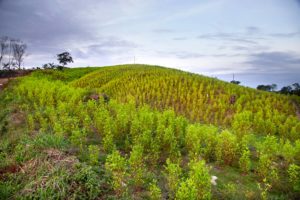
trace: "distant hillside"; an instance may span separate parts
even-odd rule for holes
[[[279,135],[294,140],[300,137],[297,133],[300,129],[300,124],[296,114],[296,109],[291,100],[288,96],[265,92],[225,82],[217,79],[173,69],[156,66],[142,65],[121,65],[119,66],[103,67],[76,80],[71,83],[72,86],[92,89],[96,92],[100,93],[104,93],[121,102],[127,102],[134,99],[138,105],[147,104],[156,109],[163,110],[169,107],[175,110],[177,114],[183,115],[192,121],[224,126],[225,127],[231,127],[240,134],[248,132],[265,135]]]

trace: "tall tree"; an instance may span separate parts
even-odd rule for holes
[[[70,53],[68,52],[62,52],[64,53],[57,54],[57,58],[59,62],[59,63],[63,65],[63,67],[69,63],[73,62],[73,59]]]
[[[27,49],[27,45],[23,42],[19,40],[14,41],[11,45],[12,45],[13,54],[13,57],[16,62],[16,64],[19,70],[21,69],[21,65],[24,59],[26,50]]]

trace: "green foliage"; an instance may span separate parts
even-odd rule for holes
[[[88,166],[82,164],[78,164],[74,169],[74,171],[71,171],[66,168],[62,167],[55,167],[49,171],[41,169],[41,175],[24,186],[24,188],[21,193],[17,195],[17,199],[74,199],[96,199],[101,192],[99,178],[95,172]]]
[[[105,164],[105,168],[108,173],[112,176],[112,180],[111,184],[117,195],[120,196],[127,192],[127,184],[128,184],[126,179],[127,175],[127,164],[126,159],[121,156],[119,152],[115,150],[110,154],[107,157]]]
[[[282,147],[280,151],[285,160],[287,164],[293,163],[295,159],[296,151],[296,150],[292,144],[291,144],[289,140],[286,140]]]
[[[288,169],[287,172],[288,172],[289,180],[293,187],[294,192],[295,191],[298,191],[299,193],[300,189],[300,166],[299,166],[295,164],[291,164]]]
[[[249,172],[251,166],[250,153],[249,149],[247,148],[245,148],[242,153],[242,155],[239,160],[239,165],[242,171],[242,172],[247,173]]]
[[[175,199],[183,200],[184,199],[193,199],[197,200],[204,199],[211,199],[211,189],[210,176],[207,168],[204,161],[200,161],[192,160],[189,164],[189,169],[190,167],[189,173],[187,178],[182,180],[179,185],[175,195]]]
[[[149,199],[152,200],[161,200],[162,198],[162,194],[161,190],[158,186],[156,182],[157,181],[152,181],[149,186]]]
[[[42,149],[52,148],[61,149],[66,149],[68,146],[68,142],[62,137],[56,135],[50,134],[40,134],[33,140],[33,144],[35,148]]]
[[[29,114],[27,118],[27,122],[28,130],[30,131],[34,131],[35,129],[35,124],[33,116],[30,114]]]
[[[178,163],[173,163],[169,160],[171,159],[167,159],[165,169],[165,177],[167,181],[167,186],[169,193],[170,196],[173,197],[174,197],[176,191],[182,175],[182,170]]]
[[[0,153],[0,159],[4,160],[0,165],[0,177],[7,167],[15,163],[25,169],[32,162],[41,164],[45,169],[31,170],[38,173],[31,176],[20,172],[16,173],[16,183],[12,183],[8,175],[3,175],[5,179],[0,184],[0,191],[11,192],[14,198],[18,192],[28,198],[66,199],[125,198],[145,198],[160,199],[167,196],[172,199],[206,199],[223,197],[232,199],[235,194],[240,197],[234,189],[250,194],[258,192],[253,183],[255,179],[264,181],[260,186],[263,199],[270,190],[275,197],[284,192],[289,199],[297,195],[296,190],[287,193],[287,174],[296,181],[297,171],[291,164],[299,165],[300,159],[299,121],[289,97],[258,91],[243,87],[225,83],[218,80],[176,70],[153,66],[137,65],[125,65],[95,69],[66,69],[62,71],[44,70],[35,72],[31,75],[20,79],[14,87],[0,95],[6,96],[0,103],[0,114],[1,142]],[[88,161],[83,167],[75,168],[69,164],[70,158],[61,166],[61,153],[56,153],[58,149],[80,157],[82,161]],[[212,189],[210,185],[210,176],[204,160],[209,163],[213,170],[219,171],[218,185]],[[90,96],[108,96],[110,100],[105,102],[102,98],[95,100]],[[55,153],[46,156],[44,160],[35,160],[49,151]],[[244,180],[236,180],[243,172]],[[240,182],[233,185],[229,183],[235,180]],[[53,157],[59,160],[48,163]],[[105,193],[101,192],[103,180]],[[33,191],[31,195],[22,190]],[[251,164],[255,170],[254,174],[250,168]],[[2,183],[9,185],[5,189]],[[16,116],[20,118],[14,123]],[[57,163],[57,167],[53,167],[53,163]],[[286,171],[289,165],[291,170]],[[235,171],[233,177],[231,171]],[[241,170],[237,169],[238,164]]]
[[[232,165],[233,165],[234,161],[236,161],[237,155],[237,148],[238,148],[236,136],[227,130],[224,130],[226,131],[222,131],[217,137],[216,154],[217,161],[219,164]]]
[[[266,177],[264,180],[263,178],[263,182],[262,184],[258,183],[258,187],[260,191],[260,195],[262,200],[267,200],[268,198],[268,192],[271,188],[271,185],[268,183]]]
[[[186,136],[185,140],[186,144],[186,147],[189,151],[190,156],[192,157],[196,157],[200,155],[205,157],[208,160],[215,160],[215,150],[217,142],[216,138],[217,136],[218,129],[216,127],[203,125],[196,124],[192,124],[192,125],[187,126]]]
[[[277,155],[278,155],[279,150],[279,146],[278,139],[274,136],[269,136],[269,135],[265,137],[263,141],[258,143],[257,146],[257,150],[260,155],[264,155],[262,154],[268,155],[273,157]]]
[[[194,183],[197,189],[197,199],[211,199],[211,184],[210,182],[211,178],[209,174],[209,172],[205,164],[205,161],[201,160],[202,161],[191,161],[189,164],[190,169],[189,174],[189,179],[191,179]]]
[[[84,145],[86,144],[86,138],[87,134],[85,130],[74,130],[71,135],[70,138],[72,144],[78,147],[82,150]]]
[[[259,162],[257,168],[258,175],[260,176],[262,180],[267,180],[268,184],[272,186],[277,184],[279,179],[278,173],[278,169],[277,168],[272,161],[271,157],[265,154],[259,157]]]
[[[145,167],[143,159],[143,147],[140,145],[135,145],[134,147],[133,145],[132,152],[131,150],[129,161],[130,171],[132,179],[133,182],[136,187],[140,187],[142,186],[144,181],[143,176],[145,172],[144,171]]]
[[[274,135],[278,132],[283,135],[287,135],[293,141],[297,138],[291,136],[291,129],[297,125],[296,114],[293,106],[290,102],[290,98],[286,96],[267,92],[259,91],[224,82],[219,80],[177,70],[155,66],[141,65],[121,65],[123,66],[104,67],[77,80],[72,83],[73,86],[84,88],[95,89],[108,95],[116,99],[120,102],[128,102],[134,99],[138,106],[146,104],[161,111],[166,108],[171,108],[178,114],[183,115],[191,121],[201,122],[228,127],[232,126],[239,137],[249,132],[265,135],[269,134]],[[277,129],[277,124],[284,124],[285,129]],[[229,102],[232,97],[236,98],[234,102]]]
[[[96,145],[90,145],[88,146],[89,156],[89,161],[91,165],[97,165],[99,163],[98,158],[99,160],[99,156],[100,148]]]
[[[224,190],[223,194],[225,198],[232,199],[238,199],[237,194],[238,193],[236,184],[232,183],[229,183],[224,186]]]
[[[240,138],[241,138],[245,135],[252,132],[253,120],[253,116],[252,112],[248,111],[244,111],[235,115],[232,125],[232,129],[236,132],[236,135]]]
[[[198,199],[197,196],[197,190],[196,185],[192,179],[188,179],[186,180],[181,182],[177,191],[176,190],[176,194],[175,199],[178,200],[185,200],[189,199],[190,200],[194,200]]]

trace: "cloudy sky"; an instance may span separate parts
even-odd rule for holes
[[[228,81],[232,80],[232,74],[245,85],[255,87],[259,84],[266,84],[277,83],[279,87],[300,81],[300,0],[158,0],[0,0],[0,36],[8,36],[21,39],[28,44],[28,55],[25,60],[25,67],[36,67],[49,62],[56,62],[56,54],[65,51],[70,51],[74,59],[73,67],[82,66],[99,66],[132,63],[135,57],[137,63],[154,64],[181,69],[187,71],[213,76]]]

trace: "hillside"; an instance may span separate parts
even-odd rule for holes
[[[146,104],[161,111],[167,108],[172,108],[177,114],[186,116],[190,121],[218,125],[225,127],[232,127],[237,133],[246,132],[251,132],[264,135],[278,135],[293,140],[300,139],[295,130],[300,130],[300,125],[296,115],[296,108],[287,96],[260,91],[253,89],[239,86],[222,81],[216,79],[172,69],[164,68],[155,66],[135,65],[123,65],[125,66],[109,67],[103,68],[93,73],[88,74],[79,79],[74,81],[71,85],[83,88],[93,89],[97,92],[104,93],[121,102],[127,102],[133,97],[139,106]]]
[[[143,65],[121,65],[108,67],[55,70],[39,70],[26,77],[18,78],[11,82],[0,94],[0,160],[0,199],[168,199],[297,199],[300,195],[300,122],[297,116],[297,98],[268,92],[264,92],[224,82],[216,79],[164,67]],[[217,177],[216,184],[211,180],[213,176]]]

